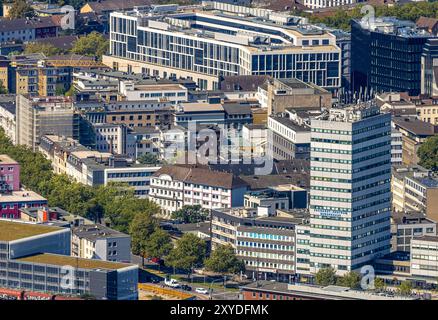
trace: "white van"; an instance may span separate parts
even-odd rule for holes
[[[176,288],[180,287],[180,285],[177,280],[173,279],[165,279],[164,283],[166,283],[164,284],[170,287],[175,288]]]

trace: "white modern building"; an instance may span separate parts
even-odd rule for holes
[[[273,145],[267,148],[272,151],[272,158],[279,160],[289,160],[297,158],[302,159],[308,159],[310,152],[310,139],[311,133],[308,124],[300,124],[292,120],[291,112],[286,110],[284,113],[269,116],[267,125],[268,127],[268,143]]]
[[[103,63],[120,71],[143,73],[163,77],[188,77],[196,82],[199,89],[219,89],[219,76],[246,75],[269,75],[275,78],[297,78],[305,82],[310,82],[327,89],[337,89],[341,83],[341,50],[336,44],[336,37],[330,33],[308,25],[300,25],[301,19],[279,19],[274,15],[260,17],[251,12],[244,16],[220,10],[214,11],[202,6],[196,8],[179,7],[174,13],[162,14],[138,10],[123,12],[113,12],[110,16],[110,53],[103,57]]]
[[[438,276],[438,237],[434,236],[423,236],[412,239],[411,248],[411,261],[410,268],[412,276],[415,276],[423,278],[429,278],[436,283]]]
[[[391,114],[381,114],[378,107],[370,103],[345,107],[341,109],[333,108],[318,119],[311,119],[311,151],[310,230],[310,271],[315,274],[321,268],[332,267],[340,274],[359,269],[373,259],[384,255],[390,252],[390,222],[391,194],[390,190],[391,168]]]
[[[188,89],[180,84],[155,84],[145,83],[130,81],[119,81],[119,92],[123,95],[126,100],[131,101],[157,101],[170,102],[174,104],[188,101]]]
[[[0,126],[5,132],[6,136],[8,136],[11,140],[11,142],[15,144],[16,138],[16,124],[15,107],[15,103],[2,103],[0,106]]]
[[[109,228],[103,225],[97,224],[90,225],[83,225],[72,228],[71,256],[89,259],[97,259],[106,261],[123,262],[131,262],[131,239],[129,235],[123,233]]]
[[[403,144],[403,136],[401,132],[395,129],[394,128],[391,132],[391,161],[392,165],[400,165],[402,164]]]
[[[130,165],[132,166],[120,167],[109,167],[104,169],[104,184],[106,185],[111,182],[121,183],[125,183],[134,188],[135,195],[138,197],[143,198],[147,197],[150,189],[150,182],[153,174],[161,168],[160,166],[150,165]]]
[[[244,197],[248,186],[244,181],[230,173],[220,172],[202,168],[181,166],[174,165],[172,166],[164,166],[152,176],[149,194],[149,198],[160,206],[162,214],[168,215],[186,205],[200,205],[203,209],[225,208],[238,207],[243,205]]]
[[[128,127],[123,124],[108,124],[100,123],[93,125],[93,130],[95,134],[96,143],[95,147],[96,151],[114,153],[112,154],[126,155],[134,159],[135,155],[136,142],[134,136],[128,133]]]

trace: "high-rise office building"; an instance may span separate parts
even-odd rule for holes
[[[16,123],[16,138],[17,144],[25,145],[36,150],[42,136],[49,134],[63,136],[75,139],[79,139],[79,115],[74,111],[73,104],[70,98],[61,96],[53,97],[32,97],[28,95],[17,95]]]
[[[415,23],[408,21],[401,21],[389,16],[366,21],[358,20],[351,20],[351,79],[354,90],[363,92],[372,90],[382,92],[394,91],[399,92],[407,92],[411,95],[418,95],[421,90],[421,58],[425,42],[434,36],[426,31],[416,28]]]
[[[311,119],[311,174],[310,207],[310,271],[315,274],[320,268],[333,267],[339,274],[358,269],[376,257],[389,253],[390,247],[390,216],[391,142],[391,114],[381,114],[377,106],[368,103],[341,108],[334,108],[318,119]]]
[[[248,75],[269,75],[275,78],[297,78],[305,82],[310,82],[327,89],[337,89],[341,84],[341,50],[336,44],[336,37],[329,32],[307,25],[287,25],[290,19],[282,23],[273,20],[273,14],[267,18],[233,15],[217,11],[181,10],[166,15],[140,11],[112,12],[110,18],[110,54],[103,57],[103,62],[109,66],[122,71],[146,73],[163,77],[188,77],[196,81],[200,89],[218,89],[219,76]]]
[[[421,93],[430,96],[434,96],[438,95],[438,91],[436,71],[438,70],[438,38],[434,38],[427,41],[423,48],[423,52],[421,58]]]

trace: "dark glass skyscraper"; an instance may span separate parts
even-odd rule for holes
[[[397,92],[407,92],[411,95],[416,95],[420,94],[421,84],[421,56],[423,51],[423,47],[427,40],[433,36],[425,31],[417,29],[414,23],[407,21],[402,21],[392,18],[386,17],[384,18],[376,18],[375,21],[363,22],[356,20],[351,20],[351,78],[354,90],[363,92],[372,88],[374,92],[396,91]]]
[[[438,59],[438,37],[433,39],[429,39],[424,46],[421,61],[421,93],[430,96],[435,96],[437,93],[436,82],[435,69],[437,69]]]

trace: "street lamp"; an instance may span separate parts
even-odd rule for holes
[[[225,286],[226,276],[224,276],[224,279],[219,279],[213,280],[210,284],[209,290],[210,300],[212,297],[212,287],[213,283],[220,281],[223,281],[224,289],[224,299],[225,297],[225,292],[226,294]]]

